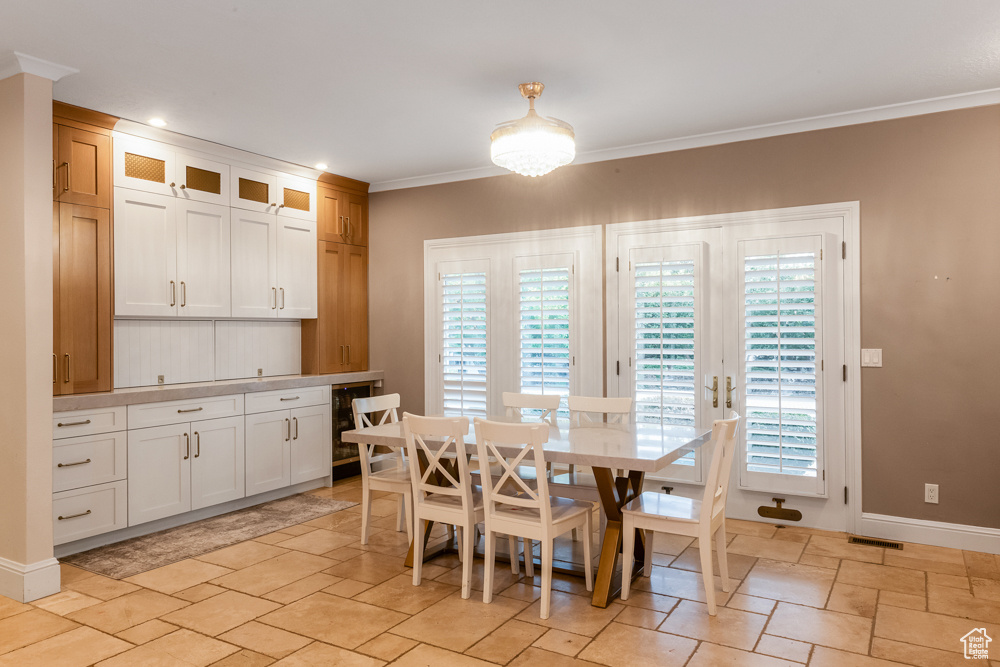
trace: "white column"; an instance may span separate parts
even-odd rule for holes
[[[0,519],[0,594],[25,603],[60,591],[59,563],[53,558],[52,496],[52,378],[53,294],[51,173],[52,169],[52,82],[73,70],[15,53],[0,56],[0,261],[0,283],[4,296],[4,313],[0,320]]]

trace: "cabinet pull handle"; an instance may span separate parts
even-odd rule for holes
[[[346,346],[347,354],[347,363],[349,366],[350,362],[350,345],[348,345]]]
[[[341,362],[343,366],[345,363],[345,358],[344,354],[345,350],[345,346],[341,345],[340,347],[341,351],[341,354],[342,360]]]
[[[61,463],[57,464],[57,467],[61,468],[64,467],[70,467],[82,465],[92,462],[91,458],[85,459],[87,460],[71,463],[65,463],[67,464]]]
[[[91,423],[91,419],[86,419],[86,420],[74,422],[62,423],[57,423],[57,427],[67,427],[72,426],[87,425]]]
[[[171,280],[170,282],[171,294],[171,301],[170,306],[172,307],[176,305],[176,286],[175,281]]]
[[[69,162],[65,162],[60,166],[66,167],[67,179],[66,185],[63,189],[63,192],[68,192],[71,188],[71,171]]]
[[[282,401],[288,401],[299,400],[301,396],[295,396],[293,397],[283,397],[278,400]]]
[[[291,438],[291,428],[290,421],[287,417],[285,420],[286,424],[286,436],[285,440],[286,442],[290,440]]]
[[[71,380],[71,357],[69,354],[65,354],[65,364],[66,376],[64,380],[65,383],[69,383]]]
[[[190,437],[188,433],[184,433],[186,444],[186,452],[183,458],[185,460],[189,459],[190,455]]]
[[[272,297],[274,305],[273,304],[272,309],[276,309],[277,307],[277,292],[276,288],[272,287]]]
[[[344,235],[344,216],[339,216],[339,226],[338,233],[342,238]]]
[[[200,436],[199,432],[194,432],[194,434],[196,442],[196,449],[195,458],[201,457],[200,456]]]
[[[55,384],[57,381],[57,355],[53,352],[53,378],[52,382]]]
[[[351,236],[352,228],[349,217],[345,217],[345,219],[347,227],[347,237],[350,238]]]
[[[186,307],[186,285],[184,281],[181,281],[180,286],[181,284],[181,294],[182,296],[181,307]]]
[[[184,409],[179,409],[177,410],[178,414],[189,413],[194,412],[198,412],[203,410],[203,407],[196,407],[198,408]]]
[[[86,512],[65,516],[58,516],[58,520],[65,520],[85,516],[89,515],[93,512],[89,508]]]
[[[279,288],[280,293],[281,297],[281,304],[280,308],[283,309],[285,308],[285,293],[284,288]]]
[[[295,435],[293,439],[297,440],[299,436],[299,432],[297,418],[298,417],[294,417],[293,420],[295,428]]]

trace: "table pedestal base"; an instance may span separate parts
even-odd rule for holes
[[[623,519],[621,509],[641,493],[645,473],[638,471],[629,471],[625,477],[616,477],[611,469],[594,467],[593,471],[599,494],[601,506],[607,518],[607,524],[602,544],[597,576],[595,580],[592,601],[593,606],[604,608],[616,597],[620,595],[622,584],[622,575],[634,578],[640,574],[645,562],[645,550],[644,535],[642,531],[637,531],[634,549],[634,564],[632,573],[618,573],[618,563],[623,545]]]

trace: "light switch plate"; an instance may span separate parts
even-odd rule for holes
[[[882,349],[862,349],[862,360],[861,367],[882,367]]]

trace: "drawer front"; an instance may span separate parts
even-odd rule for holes
[[[53,445],[53,491],[58,492],[106,483],[125,479],[127,474],[127,432],[121,431],[113,433],[78,437],[56,440]]]
[[[79,436],[102,433],[107,433],[125,430],[127,413],[125,406],[118,407],[53,413],[52,423],[54,440]]]
[[[329,404],[331,400],[331,386],[326,385],[311,387],[306,387],[295,389],[246,393],[246,414],[253,414],[278,410],[317,405]]]
[[[127,482],[123,480],[86,488],[62,492],[53,494],[52,518],[54,525],[54,544],[62,544],[127,527]]]
[[[196,399],[164,402],[128,406],[128,417],[130,429],[144,428],[242,415],[244,406],[244,398],[242,394],[219,396]]]

